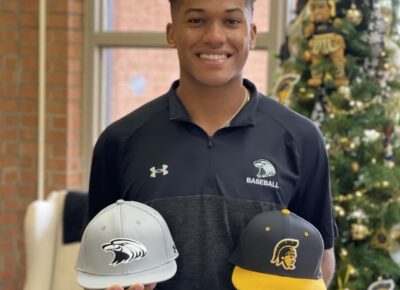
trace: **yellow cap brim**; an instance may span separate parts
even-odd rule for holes
[[[241,290],[286,290],[290,289],[303,290],[325,290],[327,289],[322,279],[311,279],[295,278],[273,275],[256,272],[243,269],[235,265],[232,276],[232,282],[236,289]]]

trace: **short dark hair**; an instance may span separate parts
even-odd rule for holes
[[[169,0],[171,8],[172,8],[182,0]],[[253,4],[254,6],[254,2],[257,0],[246,0],[247,2],[247,4],[249,4],[252,11],[254,9]]]

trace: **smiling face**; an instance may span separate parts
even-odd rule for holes
[[[246,0],[182,0],[172,10],[173,23],[167,25],[167,37],[169,46],[177,48],[180,65],[180,77],[181,81],[210,86],[219,86],[242,81],[242,71],[248,56],[249,51],[255,44],[256,28],[252,22],[252,14]]]

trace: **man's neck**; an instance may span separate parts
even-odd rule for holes
[[[187,85],[187,83],[181,81],[177,91],[178,96],[188,112],[193,122],[202,128],[209,136],[213,136],[215,132],[222,128],[231,117],[247,102],[246,91],[242,84],[242,79],[234,83],[222,86]]]

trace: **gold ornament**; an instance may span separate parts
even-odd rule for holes
[[[373,187],[376,189],[381,189],[382,187],[382,182],[378,181],[376,182],[374,182]]]
[[[352,150],[356,149],[357,146],[355,142],[351,141],[348,137],[341,137],[339,141],[340,142],[344,149],[344,150],[348,151],[352,151]]]
[[[345,145],[349,143],[350,141],[348,137],[341,137],[340,139],[340,143]]]
[[[343,96],[346,100],[350,100],[351,98],[351,91],[349,86],[340,86],[338,90],[339,94]]]
[[[332,74],[328,72],[325,73],[324,81],[330,81],[334,79],[334,78]]]
[[[355,196],[359,198],[363,197],[368,191],[368,189],[364,188],[363,189],[359,189],[355,191]]]
[[[360,25],[363,19],[363,15],[361,11],[357,8],[356,4],[352,3],[351,8],[347,11],[346,15],[346,19],[353,24],[357,26]]]
[[[313,100],[315,97],[314,93],[308,93],[307,96],[308,101],[309,100]]]
[[[390,237],[386,229],[384,228],[382,228],[378,230],[374,235],[371,242],[372,246],[376,248],[385,250],[389,250],[390,246]]]
[[[337,215],[341,217],[344,217],[345,215],[345,211],[343,207],[339,206],[336,205],[334,208]]]
[[[313,92],[312,91],[308,91],[306,88],[302,87],[299,89],[299,93],[298,95],[299,101],[304,102],[309,102],[315,99],[315,96]]]
[[[309,92],[310,93],[303,93],[299,95],[299,100],[303,102],[309,102],[315,99],[315,95],[313,93]]]
[[[352,276],[356,275],[357,274],[357,270],[353,265],[349,264],[348,267],[348,273]]]
[[[383,66],[383,67],[385,70],[389,70],[391,67],[392,66],[388,63],[385,63]]]
[[[312,51],[306,50],[303,55],[304,60],[306,61],[310,61],[312,56],[311,52]]]
[[[364,240],[369,234],[369,230],[367,226],[363,224],[357,223],[351,225],[351,231],[352,239],[355,240]]]
[[[352,169],[354,173],[356,173],[360,171],[360,165],[357,161],[353,161],[351,164],[351,171]]]
[[[364,194],[360,191],[356,191],[355,193],[356,197],[361,198],[363,195]]]
[[[345,259],[348,255],[348,251],[344,248],[343,248],[340,250],[340,254],[339,254],[342,259]]]

